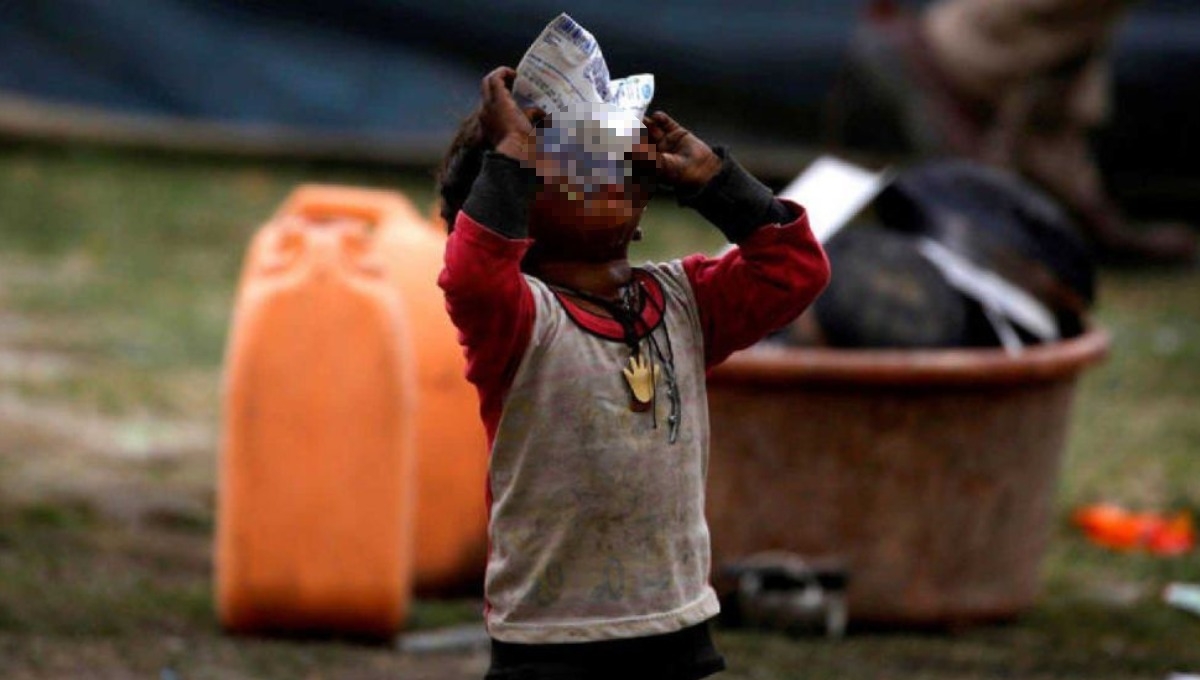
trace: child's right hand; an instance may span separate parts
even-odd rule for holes
[[[479,119],[485,136],[496,152],[512,157],[533,168],[536,143],[534,124],[546,115],[541,109],[532,108],[522,111],[517,105],[511,91],[512,84],[516,76],[516,70],[503,65],[490,73],[482,80],[482,107]]]

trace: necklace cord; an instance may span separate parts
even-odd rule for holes
[[[606,311],[621,326],[625,344],[629,347],[633,357],[641,357],[640,342],[637,332],[638,323],[643,322],[640,315],[645,303],[651,304],[664,321],[666,314],[665,303],[661,305],[646,291],[642,282],[636,278],[621,288],[621,298],[618,302],[565,286],[547,283],[552,289],[591,303]],[[674,445],[678,436],[678,431],[682,418],[682,407],[674,367],[674,355],[668,326],[663,322],[663,330],[667,351],[663,352],[654,332],[654,328],[650,328],[645,338],[650,349],[648,358],[651,381],[651,410],[653,427],[657,430],[657,391],[654,387],[655,381],[655,367],[661,365],[664,374],[671,410],[668,420],[669,442]]]

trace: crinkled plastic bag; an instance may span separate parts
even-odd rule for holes
[[[536,106],[551,114],[568,111],[580,104],[606,103],[629,113],[638,121],[643,117],[654,95],[655,83],[653,74],[639,74],[611,81],[606,62],[595,38],[565,13],[549,23],[527,51],[518,65],[513,94],[522,107]]]
[[[598,42],[565,12],[548,24],[518,64],[513,93],[521,108],[538,107],[548,114],[547,127],[539,133],[539,152],[557,168],[566,182],[587,194],[605,185],[627,181],[631,173],[629,153],[642,134],[642,119],[654,95],[654,77],[650,74],[640,74],[612,81]]]

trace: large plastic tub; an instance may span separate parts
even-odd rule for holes
[[[850,570],[849,607],[852,622],[888,625],[951,625],[1014,618],[1036,602],[1040,565],[1050,534],[1056,488],[1078,374],[1106,356],[1107,334],[1094,329],[1075,339],[1032,348],[1015,358],[999,350],[882,351],[815,349],[755,349],[736,355],[709,376],[712,435],[708,506],[716,568],[764,550],[783,550],[814,558],[840,558]]]

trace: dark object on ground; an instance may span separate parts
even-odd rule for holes
[[[723,589],[721,624],[786,631],[790,633],[818,632],[829,637],[840,637],[844,634],[848,619],[845,596],[849,581],[848,571],[840,561],[830,560],[808,561],[795,554],[777,551],[757,554],[722,568],[718,585]]]
[[[828,287],[814,305],[815,318],[828,345],[850,348],[883,348],[954,347],[968,344],[968,301],[946,281],[941,272],[919,252],[914,236],[871,224],[863,224],[843,230],[828,242],[827,251],[834,274]]]
[[[966,161],[939,161],[920,166],[902,173],[875,201],[875,208],[881,220],[890,228],[933,239],[956,254],[1022,288],[1054,313],[1062,337],[1073,337],[1082,332],[1084,315],[1095,300],[1095,265],[1089,249],[1064,211],[1052,199],[1014,174]]]

